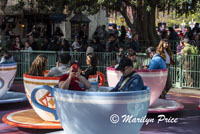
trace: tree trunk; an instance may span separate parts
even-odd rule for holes
[[[156,8],[155,6],[151,6],[151,10],[149,11],[147,11],[147,8],[144,3],[141,2],[143,1],[137,1],[137,8],[133,7],[131,8],[136,10],[132,12],[134,12],[134,16],[133,25],[129,19],[127,22],[128,17],[124,16],[124,14],[122,14],[124,17],[127,23],[127,24],[131,29],[132,33],[136,33],[140,36],[139,37],[140,40],[149,41],[148,45],[145,47],[152,46],[157,46],[158,41],[159,39],[156,31],[155,22],[155,12]]]
[[[5,13],[4,12],[6,5],[8,1],[9,0],[0,0],[0,28],[2,26],[3,20]]]

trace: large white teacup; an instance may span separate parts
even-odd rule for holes
[[[130,133],[138,134],[144,122],[143,119],[145,119],[148,110],[150,98],[150,89],[146,86],[144,90],[139,91],[121,92],[86,92],[66,90],[61,89],[57,88],[52,88],[49,86],[43,85],[45,86],[40,86],[34,89],[31,96],[32,102],[34,106],[40,109],[45,110],[54,114],[56,119],[59,119],[66,134],[132,134]],[[37,101],[37,97],[36,93],[42,89],[47,89],[51,93],[55,100],[56,106],[56,110],[51,109],[42,105]]]
[[[24,82],[25,91],[30,104],[35,111],[43,120],[48,121],[58,121],[56,120],[55,120],[54,115],[53,115],[49,112],[39,109],[33,105],[32,104],[31,98],[31,94],[34,88],[35,88],[41,85],[48,85],[52,87],[53,87],[59,83],[59,81],[60,77],[45,77],[33,76],[25,74],[24,74],[23,78]],[[55,109],[55,105],[54,100],[50,93],[46,90],[45,89],[41,89],[37,94],[36,97],[37,101],[41,104],[50,108],[51,108]]]
[[[145,86],[149,86],[151,90],[151,93],[150,106],[156,101],[161,94],[165,86],[167,78],[168,73],[168,69],[159,69],[157,70],[136,70],[137,72],[142,78]],[[111,87],[115,87],[116,85],[119,81],[122,75],[122,73],[121,72],[114,69],[115,68],[107,67],[106,71],[107,75],[108,86],[109,85]]]
[[[7,92],[10,88],[14,80],[17,68],[17,64],[15,63],[11,63],[7,64],[0,64],[0,98],[2,98]]]

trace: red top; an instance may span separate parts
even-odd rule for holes
[[[81,88],[77,82],[75,81],[79,81],[79,78],[75,77],[72,77],[68,90],[72,90],[81,91],[85,91],[85,89]],[[59,81],[59,82],[64,81],[69,77],[69,74],[66,74],[62,75],[62,76]]]

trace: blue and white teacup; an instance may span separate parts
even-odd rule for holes
[[[145,89],[140,91],[120,92],[83,92],[79,91],[65,90],[57,88],[52,88],[49,86],[44,85],[38,87],[33,90],[31,97],[33,105],[40,109],[45,110],[54,114],[56,120],[59,119],[66,134],[132,134],[130,133],[138,134],[144,122],[141,120],[144,120],[147,114],[150,98],[150,91],[149,87],[145,87]],[[56,110],[51,109],[40,104],[36,100],[36,93],[42,89],[47,89],[51,94],[54,98],[56,106]]]
[[[7,64],[0,64],[0,99],[5,95],[10,88],[14,80],[16,73],[17,68],[17,64],[15,63],[11,63]]]

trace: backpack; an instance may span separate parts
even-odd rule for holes
[[[190,53],[193,55],[197,55],[198,54],[198,50],[197,46],[191,45],[190,46]]]

